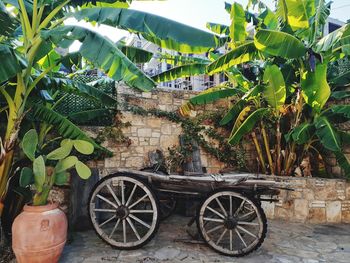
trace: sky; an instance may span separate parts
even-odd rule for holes
[[[214,22],[229,25],[230,22],[229,15],[224,8],[224,4],[225,0],[166,0],[164,1],[133,1],[130,8],[156,14],[203,30],[207,30],[205,26],[207,22]],[[330,17],[346,22],[350,17],[350,0],[333,0],[332,9]],[[128,35],[128,33],[124,31],[108,27],[109,26],[102,26],[94,29],[103,35],[108,36],[114,43],[124,36]],[[272,9],[274,9],[274,0],[265,0],[264,3],[268,5]],[[236,2],[243,4],[244,7],[248,0],[236,0]],[[78,24],[91,28],[91,26],[83,22],[79,22]],[[69,23],[77,24],[77,22],[71,20]],[[226,2],[233,3],[233,0],[226,0]],[[78,46],[73,47],[75,50]]]

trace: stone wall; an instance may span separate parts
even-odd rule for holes
[[[113,157],[105,159],[99,166],[106,169],[117,168],[140,169],[149,166],[148,153],[157,149],[161,150],[166,155],[168,151],[168,147],[179,145],[179,136],[182,132],[181,125],[172,122],[166,119],[152,116],[140,116],[128,111],[122,109],[123,123],[130,122],[131,126],[123,129],[123,134],[131,139],[131,143],[129,146],[117,144],[110,140],[106,141],[103,145],[113,152]],[[177,90],[155,89],[150,92],[139,92],[124,86],[118,86],[118,101],[122,104],[126,101],[130,104],[139,106],[145,109],[150,109],[155,108],[165,111],[174,112],[191,97],[197,95],[199,92]],[[209,173],[216,173],[225,167],[224,163],[220,162],[215,158],[209,155],[201,149],[201,156],[202,166],[206,168]],[[214,110],[216,106],[226,104],[225,100],[215,105],[207,105],[198,108],[197,112],[193,112],[194,115],[205,111]],[[88,129],[92,134],[96,134],[98,127]]]
[[[280,219],[290,221],[294,221],[314,223],[350,223],[350,183],[340,179],[304,178],[287,177],[270,177],[277,181],[281,182],[287,187],[294,189],[294,191],[281,190],[280,201],[277,203],[271,203],[263,202],[263,207],[268,218],[273,219]]]

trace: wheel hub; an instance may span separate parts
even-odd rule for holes
[[[119,219],[125,219],[129,214],[129,209],[125,206],[121,206],[117,208],[116,213],[116,217]]]
[[[224,225],[226,228],[231,230],[232,229],[236,228],[238,221],[232,216],[228,216],[225,220]]]

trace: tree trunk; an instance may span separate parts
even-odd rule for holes
[[[277,167],[277,175],[281,176],[281,157],[282,159],[281,150],[281,138],[280,125],[280,121],[278,118],[277,123],[276,131],[277,149]]]
[[[267,156],[270,168],[270,171],[272,175],[275,175],[275,173],[273,161],[271,155],[269,142],[268,137],[266,133],[265,127],[264,126],[262,122],[261,123],[261,129],[264,142],[266,154]]]
[[[261,168],[263,173],[266,174],[266,170],[265,163],[262,152],[260,145],[257,139],[256,134],[257,133],[253,132],[251,134],[254,144],[256,148],[260,164],[261,164]]]

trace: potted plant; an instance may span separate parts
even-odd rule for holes
[[[54,185],[63,185],[67,183],[70,177],[69,170],[74,168],[79,176],[84,179],[90,178],[91,172],[89,167],[72,154],[73,148],[81,154],[88,155],[94,152],[94,146],[89,142],[82,140],[63,139],[60,143],[60,146],[47,154],[42,154],[43,150],[38,145],[38,135],[35,129],[30,129],[24,136],[21,145],[24,153],[32,162],[32,167],[25,167],[21,169],[20,185],[24,187],[30,186],[34,191],[33,200],[31,204],[25,205],[23,211],[15,220],[12,227],[12,246],[18,262],[58,262],[60,256],[66,241],[67,225],[67,220],[65,214],[58,208],[58,204],[48,202],[49,193]]]

